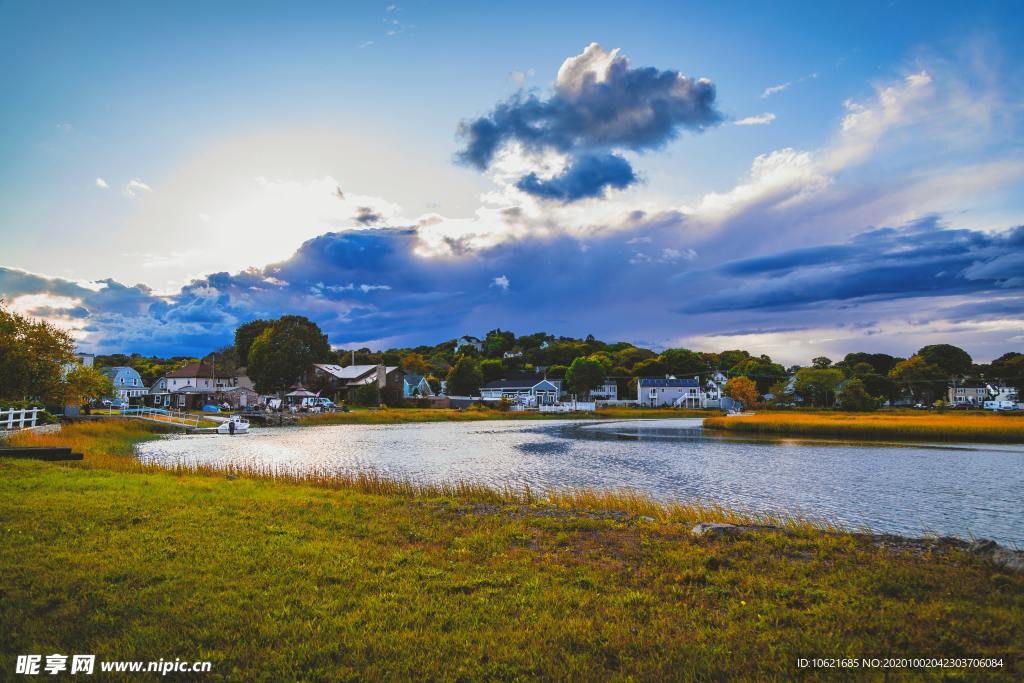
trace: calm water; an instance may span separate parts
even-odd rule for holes
[[[850,526],[911,535],[926,533],[987,538],[1024,548],[1024,447],[1015,445],[938,444],[860,444],[799,440],[756,440],[703,434],[698,419],[609,422],[580,421],[441,423],[394,425],[355,425],[253,430],[250,434],[231,437],[214,435],[174,436],[140,445],[137,450],[142,461],[249,464],[295,470],[311,468],[351,471],[366,469],[425,482],[469,480],[499,485],[527,485],[539,489],[558,487],[632,488],[665,500],[702,500],[754,512],[794,513]]]

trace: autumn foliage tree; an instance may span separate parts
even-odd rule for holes
[[[730,378],[723,389],[724,395],[740,403],[745,407],[750,407],[756,403],[758,398],[757,386],[754,380],[742,376]]]

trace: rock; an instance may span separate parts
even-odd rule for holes
[[[1024,551],[1011,550],[1003,547],[994,541],[987,539],[980,539],[970,543],[967,551],[987,558],[995,565],[1017,573],[1024,573]]]
[[[726,536],[732,537],[744,532],[769,531],[777,531],[779,527],[772,525],[739,525],[724,523],[699,523],[690,530],[693,535],[714,538]]]

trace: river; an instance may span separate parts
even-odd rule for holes
[[[990,538],[1015,547],[1024,547],[1024,445],[872,443],[795,439],[760,439],[704,433],[697,419],[615,421],[500,421],[382,425],[345,425],[251,430],[250,434],[171,436],[138,445],[137,454],[142,461],[169,463],[241,464],[298,471],[305,469],[348,471],[369,470],[423,482],[470,481],[544,489],[565,487],[626,488],[645,492],[661,500],[704,501],[756,513],[782,513],[829,521],[847,527],[916,536],[927,534]]]

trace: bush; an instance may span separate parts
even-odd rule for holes
[[[863,381],[859,378],[855,378],[850,380],[837,396],[837,401],[838,407],[844,410],[863,412],[876,410],[882,404],[882,398],[873,396],[869,394]]]

